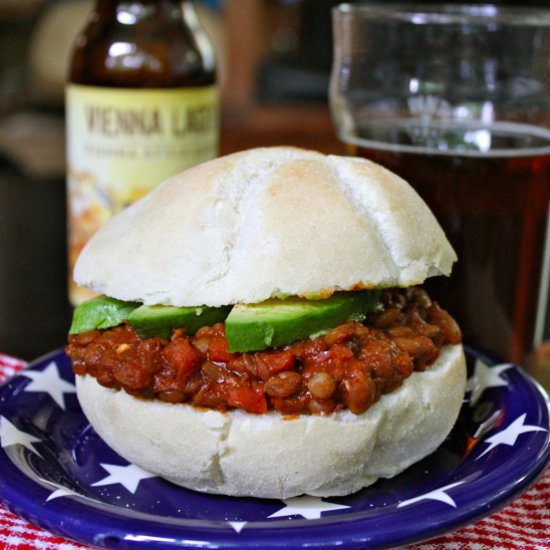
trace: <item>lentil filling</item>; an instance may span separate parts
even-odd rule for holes
[[[175,403],[180,402],[222,411],[239,408],[251,413],[264,413],[273,409],[289,415],[306,413],[324,415],[346,408],[357,415],[363,413],[384,394],[396,390],[413,371],[423,371],[436,360],[443,345],[461,343],[461,333],[454,319],[427,295],[423,288],[415,287],[407,289],[393,289],[382,292],[382,307],[363,322],[347,322],[316,338],[299,341],[273,350],[245,353],[232,353],[228,351],[223,322],[202,328],[193,336],[185,336],[183,329],[175,329],[170,339],[156,338],[141,339],[128,323],[103,331],[96,330],[70,336],[66,351],[72,362],[75,374],[93,376],[103,386],[127,392],[135,396]]]

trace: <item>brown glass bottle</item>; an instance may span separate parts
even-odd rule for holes
[[[214,84],[216,79],[213,52],[207,37],[198,23],[192,2],[177,0],[148,0],[132,1],[98,0],[87,27],[76,40],[70,73],[70,82],[81,84],[134,88],[155,87],[201,86]]]
[[[163,180],[180,171],[218,155],[218,100],[213,49],[196,16],[192,2],[176,0],[97,0],[87,25],[75,43],[66,95],[69,225],[69,267],[71,271],[82,247],[92,234],[111,216],[142,196]],[[86,292],[70,284],[71,303],[77,304],[87,297]]]

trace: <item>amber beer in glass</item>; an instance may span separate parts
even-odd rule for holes
[[[550,11],[488,6],[341,6],[334,10],[335,54],[331,85],[331,107],[336,127],[350,154],[365,157],[386,166],[412,184],[435,213],[460,258],[451,277],[433,277],[425,284],[434,298],[455,315],[461,325],[465,342],[495,353],[508,360],[524,363],[545,337],[550,269],[549,208],[550,196]]]

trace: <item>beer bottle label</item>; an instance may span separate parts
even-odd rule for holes
[[[218,152],[219,132],[217,87],[213,86],[185,88],[142,89],[112,88],[69,84],[66,90],[69,240],[69,268],[71,273],[80,250],[97,229],[112,216],[148,192],[161,181],[191,166],[215,157]],[[85,290],[76,288],[70,275],[69,295],[71,301],[75,306],[88,296]]]

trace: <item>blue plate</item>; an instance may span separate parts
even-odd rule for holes
[[[550,462],[549,399],[522,370],[511,364],[499,364],[475,350],[467,349],[469,383],[457,425],[438,450],[397,477],[379,482],[350,496],[335,498],[296,497],[285,501],[207,495],[179,488],[124,461],[99,438],[83,415],[74,392],[74,379],[68,359],[61,350],[39,359],[0,388],[0,498],[10,510],[55,533],[85,543],[112,548],[303,548],[307,547],[384,548],[414,543],[446,533],[491,514],[526,489]]]

